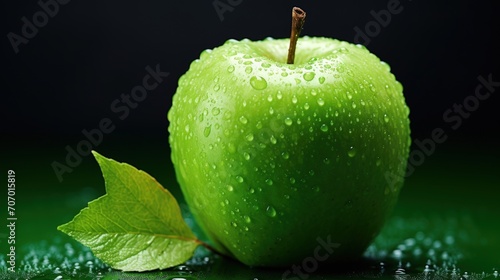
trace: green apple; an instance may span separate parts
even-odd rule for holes
[[[362,46],[327,38],[303,37],[297,44],[294,64],[286,64],[289,39],[267,39],[262,41],[230,40],[220,47],[204,51],[181,78],[168,115],[171,155],[177,178],[187,202],[196,220],[218,250],[251,266],[287,266],[314,255],[319,238],[340,244],[326,261],[333,261],[359,256],[376,236],[396,202],[402,185],[402,179],[395,183],[386,179],[386,174],[404,174],[410,145],[409,110],[405,103],[401,85],[390,71],[390,67]]]

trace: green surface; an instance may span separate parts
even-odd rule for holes
[[[500,217],[498,152],[487,147],[470,147],[465,144],[446,143],[431,156],[407,179],[394,213],[376,240],[367,250],[362,260],[334,268],[319,265],[319,269],[310,273],[308,279],[376,278],[389,279],[482,279],[500,279],[495,272],[500,270]],[[16,240],[17,274],[9,274],[6,269],[6,230],[0,231],[0,279],[235,279],[280,279],[285,270],[249,268],[234,261],[215,256],[202,249],[198,250],[194,258],[185,264],[168,270],[143,273],[124,273],[112,270],[93,256],[88,249],[56,230],[57,226],[70,220],[91,200],[96,198],[104,193],[104,184],[97,163],[90,157],[61,184],[56,181],[49,165],[56,152],[47,150],[43,152],[27,152],[16,157],[10,157],[9,168],[16,169],[17,181],[16,208],[17,214]],[[144,149],[134,153],[118,147],[112,152],[100,151],[118,160],[128,162],[150,173],[163,185],[169,187],[175,196],[180,197],[171,166],[168,162],[168,154],[160,155],[151,149]],[[181,207],[188,223],[199,233],[182,200]],[[0,219],[6,222],[6,211],[1,210]],[[0,194],[4,206],[6,192]]]

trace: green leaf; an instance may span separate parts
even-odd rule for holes
[[[113,268],[128,271],[142,271],[168,268],[185,262],[193,255],[196,248],[201,243],[183,220],[179,206],[175,198],[154,179],[148,174],[125,163],[120,163],[94,152],[93,153],[99,164],[104,177],[107,194],[89,203],[87,208],[83,209],[71,222],[58,227],[59,230],[69,235],[90,248],[96,256]]]

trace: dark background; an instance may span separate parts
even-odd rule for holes
[[[32,21],[33,14],[41,9],[36,1],[8,1],[3,4],[2,44],[4,56],[0,108],[2,170],[14,167],[20,176],[39,177],[39,184],[23,187],[45,193],[62,189],[69,190],[83,178],[102,193],[102,184],[97,166],[91,156],[85,157],[81,165],[64,175],[62,183],[58,181],[50,165],[54,160],[64,164],[67,145],[74,148],[84,137],[80,131],[98,128],[99,120],[110,117],[117,128],[94,149],[106,156],[130,163],[151,173],[167,186],[174,183],[169,154],[166,116],[179,78],[204,49],[215,48],[231,38],[259,40],[268,37],[289,37],[290,8],[295,4],[307,11],[308,16],[303,35],[331,37],[352,42],[355,38],[355,26],[363,30],[375,17],[369,12],[385,10],[389,1],[226,1],[219,2],[236,4],[231,11],[224,12],[222,22],[213,5],[213,1],[73,1],[59,7],[58,13],[27,43],[19,45],[19,53],[15,53],[7,37],[9,31],[20,35],[23,15]],[[366,44],[368,49],[390,65],[398,80],[403,84],[405,97],[411,112],[412,139],[428,139],[433,129],[441,126],[449,137],[445,143],[437,145],[436,154],[445,151],[465,166],[474,165],[465,155],[473,155],[475,161],[489,160],[498,167],[499,152],[497,140],[499,88],[454,131],[443,119],[443,113],[474,93],[480,75],[486,78],[490,73],[495,81],[500,81],[500,75],[493,67],[498,64],[498,6],[491,1],[455,1],[451,4],[434,1],[400,0],[402,11],[392,16],[389,22]],[[145,67],[157,65],[170,74],[123,122],[110,110],[110,104],[123,93],[129,94],[133,87],[140,84],[146,73]],[[434,153],[424,160],[432,160]]]

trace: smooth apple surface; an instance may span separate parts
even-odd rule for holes
[[[389,66],[363,47],[332,39],[304,37],[298,41],[294,64],[285,64],[289,39],[268,39],[256,42],[230,40],[220,47],[204,51],[181,78],[168,115],[171,155],[177,178],[189,207],[200,226],[219,250],[250,266],[289,266],[313,255],[319,238],[340,244],[325,262],[359,256],[377,234],[396,203],[403,181],[388,180],[387,174],[404,174],[410,143],[409,110],[405,103],[401,85],[390,71]]]

